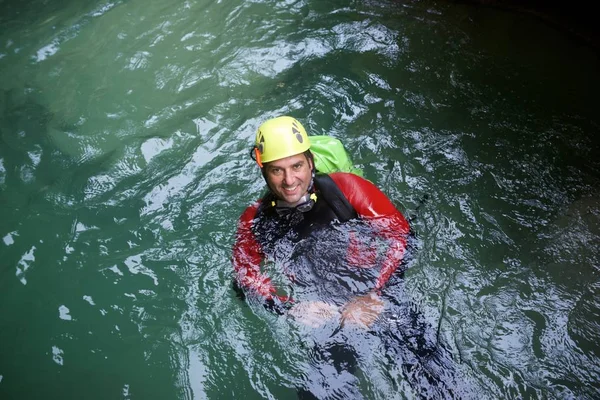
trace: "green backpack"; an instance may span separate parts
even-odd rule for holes
[[[334,172],[347,172],[355,174],[362,177],[363,173],[362,169],[355,167],[350,158],[341,141],[333,137],[324,135],[318,135],[316,136],[309,136],[310,144],[310,150],[313,155],[316,169],[320,172],[326,174]]]

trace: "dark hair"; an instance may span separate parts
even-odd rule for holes
[[[312,164],[313,169],[315,169],[314,157],[310,149],[308,149],[303,153],[308,161],[309,159]]]

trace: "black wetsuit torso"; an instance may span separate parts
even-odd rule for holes
[[[335,185],[328,176],[322,177],[316,176],[315,185],[317,200],[310,211],[302,212],[292,208],[284,215],[280,215],[272,204],[273,199],[271,194],[267,194],[263,199],[257,211],[252,228],[253,233],[267,260],[277,263],[279,267],[294,284],[282,285],[288,287],[293,298],[328,301],[341,305],[352,297],[371,289],[376,281],[379,272],[377,268],[358,268],[347,263],[347,254],[351,235],[365,238],[373,236],[370,226],[357,218],[357,214],[347,202],[337,187],[325,186],[330,184]]]

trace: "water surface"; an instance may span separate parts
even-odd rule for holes
[[[311,334],[292,329],[288,321],[242,303],[231,289],[231,249],[238,214],[264,191],[260,173],[246,155],[257,127],[264,119],[282,114],[295,115],[312,134],[328,134],[342,139],[355,162],[412,220],[420,245],[402,282],[402,295],[416,304],[451,352],[459,373],[476,398],[597,398],[600,392],[600,276],[600,181],[597,53],[535,18],[489,9],[425,1],[184,1],[149,2],[115,1],[1,3],[0,30],[0,305],[0,397],[5,398],[291,398],[311,367],[305,346]],[[401,375],[386,375],[376,349],[365,363],[361,389],[367,399],[413,398]]]

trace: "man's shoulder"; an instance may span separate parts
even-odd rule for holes
[[[362,177],[352,173],[344,172],[335,172],[328,175],[343,192],[355,190],[365,188],[372,185],[369,181]]]
[[[246,208],[240,217],[240,221],[245,221],[252,220],[255,216],[261,203],[261,200],[257,200]]]
[[[391,203],[385,194],[372,182],[367,179],[352,173],[340,172],[331,173],[330,176],[342,193],[347,199],[349,203],[353,206],[360,215],[368,215],[371,211],[367,208],[376,203],[383,204]]]
[[[361,181],[365,180],[365,179],[355,174],[347,172],[334,172],[329,174],[328,174],[337,184],[338,180],[339,182],[350,181]]]

